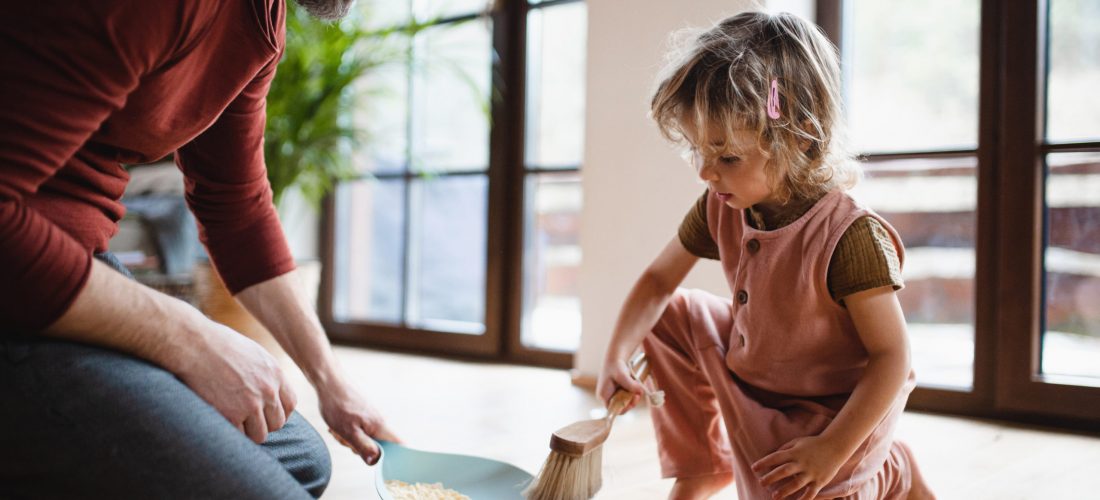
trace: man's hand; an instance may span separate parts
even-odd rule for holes
[[[848,454],[820,435],[794,439],[767,456],[754,463],[751,468],[760,478],[762,484],[773,492],[773,498],[784,499],[800,491],[803,493],[796,497],[800,500],[812,500],[832,480],[848,458]]]
[[[380,415],[344,378],[319,320],[311,304],[299,290],[297,272],[291,272],[247,288],[235,296],[268,330],[300,368],[317,391],[322,415],[332,434],[344,445],[349,447],[369,465],[376,463],[380,454],[378,446],[372,438],[398,442],[398,438],[387,430]]]
[[[343,383],[338,383],[331,389],[321,389],[318,394],[323,418],[330,428],[329,432],[343,445],[349,448],[358,455],[369,465],[376,464],[380,454],[378,446],[374,439],[379,439],[394,442],[401,441],[387,429],[380,414],[371,406],[351,387]]]
[[[296,405],[296,396],[274,358],[256,342],[226,327],[210,321],[205,325],[206,329],[198,337],[202,339],[194,348],[186,351],[176,374],[180,379],[258,445],[265,441],[269,433],[281,429]]]
[[[107,347],[151,361],[174,374],[255,442],[262,443],[269,432],[281,428],[297,400],[273,358],[259,345],[236,332],[211,320],[187,303],[155,291],[123,276],[98,260],[94,260],[85,288],[65,313],[44,331],[44,335]]]

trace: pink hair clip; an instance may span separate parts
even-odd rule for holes
[[[777,79],[773,78],[771,81],[767,104],[767,115],[772,119],[777,119],[781,117],[779,103],[778,86]]]

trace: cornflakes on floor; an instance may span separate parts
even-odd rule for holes
[[[472,500],[467,496],[450,489],[444,488],[441,483],[435,483],[431,484],[423,483],[407,483],[397,480],[388,480],[384,483],[395,500]]]

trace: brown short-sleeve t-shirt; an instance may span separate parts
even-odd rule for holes
[[[831,258],[827,280],[831,295],[838,301],[854,293],[884,286],[893,286],[896,291],[903,286],[899,259],[891,236],[878,220],[868,215],[857,219],[843,234]],[[686,250],[697,257],[719,260],[718,246],[709,232],[706,213],[708,191],[703,193],[683,219],[678,231],[679,240]],[[785,211],[767,218],[759,211],[749,208],[750,221],[757,229],[766,230],[778,229],[798,219],[813,205],[813,200],[789,203]]]

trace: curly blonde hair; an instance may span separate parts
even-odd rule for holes
[[[737,130],[755,132],[762,152],[770,156],[764,169],[777,199],[785,203],[793,198],[812,199],[835,189],[849,189],[859,181],[860,169],[845,145],[837,50],[817,27],[793,15],[746,12],[721,21],[711,29],[701,32],[680,32],[689,36],[688,43],[679,43],[680,50],[672,53],[652,98],[651,115],[666,138],[677,144],[686,144],[685,124],[702,135],[694,138],[702,155],[716,156],[721,154],[713,144],[730,144],[730,139]],[[767,114],[768,96],[773,79],[777,83],[780,118],[772,119]],[[706,137],[720,132],[725,137]]]

